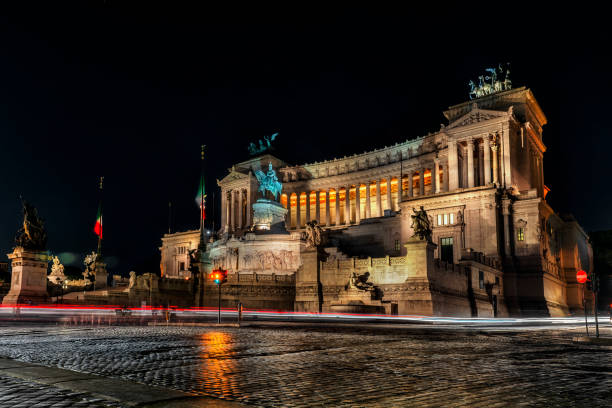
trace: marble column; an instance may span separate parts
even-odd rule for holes
[[[347,226],[351,223],[350,204],[350,186],[347,186],[345,190],[345,219],[344,221]]]
[[[234,190],[230,191],[230,231],[232,231],[233,232],[236,225],[236,206],[234,203],[236,200],[236,192],[237,191]]]
[[[301,228],[301,193],[298,192],[297,194],[296,207],[296,221],[295,225],[297,229]]]
[[[473,139],[469,139],[467,143],[467,169],[468,187],[475,187],[474,178],[474,143]]]
[[[329,199],[330,197],[329,190],[324,191],[325,197],[325,223],[328,228],[331,224],[330,204]]]
[[[447,170],[449,177],[449,191],[453,191],[459,188],[459,173],[458,164],[457,143],[453,140],[449,140],[448,145],[448,166]]]
[[[439,170],[440,166],[439,165],[439,159],[435,157],[434,162],[434,170],[433,174],[434,192],[436,193],[440,193],[440,189]]]
[[[238,217],[237,215],[238,220],[237,225],[237,229],[242,229],[243,225],[242,226],[243,212],[243,204],[242,197],[243,199],[242,189],[239,189],[237,193],[238,197],[237,203],[238,207]]]
[[[393,209],[392,201],[391,184],[391,179],[390,175],[387,179],[387,193],[386,191],[387,199],[387,203],[388,209],[392,211]]]
[[[312,221],[311,220],[311,193],[307,193],[306,202],[306,209],[305,207],[306,214],[305,212],[306,222]]]
[[[370,184],[369,180],[366,184],[366,206],[365,217],[367,218],[371,218],[371,197]]]
[[[423,196],[424,194],[424,173],[425,169],[423,168],[422,167],[419,171],[419,190],[420,196]]]
[[[492,163],[493,181],[494,185],[499,183],[498,176],[498,154],[499,144],[495,143],[491,145],[492,155]]]
[[[484,137],[483,143],[484,147],[483,151],[484,171],[484,184],[487,185],[491,183],[491,158],[490,160],[491,153],[491,149],[489,136],[488,135]]]
[[[249,227],[252,225],[252,213],[251,192],[251,186],[249,181],[249,186],[247,187],[246,194],[247,199],[246,216],[246,226]]]
[[[413,197],[413,173],[414,172],[410,171],[408,177],[408,197],[411,198]]]
[[[320,192],[318,189],[315,193],[315,198],[316,202],[315,209],[315,217],[316,221],[320,224],[322,224],[321,216],[320,211]]]
[[[227,220],[227,191],[223,189],[222,191],[221,198],[221,210],[222,208],[221,215],[221,228],[222,232],[224,231],[228,221]]]
[[[360,186],[359,182],[356,186],[355,209],[356,207],[356,224],[359,224],[360,222],[361,217],[360,210]]]
[[[335,202],[335,210],[336,208],[335,217],[335,224],[336,226],[340,225],[340,192],[339,188],[336,189]]]
[[[379,217],[383,216],[382,203],[382,199],[380,179],[379,178],[376,182],[377,200],[378,215]]]

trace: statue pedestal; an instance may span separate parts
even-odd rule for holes
[[[253,218],[253,223],[255,231],[265,232],[269,231],[275,233],[287,233],[284,223],[287,211],[280,203],[266,199],[258,199],[253,205],[253,209],[254,213]]]
[[[94,288],[97,289],[107,288],[108,273],[106,269],[106,264],[100,261],[96,261],[94,264],[94,277],[95,275]]]
[[[49,257],[46,253],[37,251],[26,250],[20,247],[16,247],[12,254],[8,254],[8,258],[12,260],[11,267],[12,272],[10,292],[4,297],[2,304],[9,305],[28,303],[43,303],[48,301],[47,288],[47,273]]]

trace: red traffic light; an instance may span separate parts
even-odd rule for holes
[[[227,272],[227,270],[219,269],[215,269],[217,270],[213,270],[209,275],[209,278],[215,282],[213,283],[220,284],[226,282]]]
[[[576,279],[578,283],[584,283],[586,282],[588,278],[587,273],[583,270],[579,270],[576,275]]]

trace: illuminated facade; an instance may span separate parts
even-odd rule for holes
[[[295,276],[295,310],[310,310],[307,302],[298,307],[300,297],[313,295],[319,310],[340,310],[351,302],[346,277],[367,270],[372,283],[385,290],[377,299],[381,311],[405,313],[422,310],[411,306],[402,293],[418,291],[419,285],[405,286],[411,278],[410,263],[416,246],[410,244],[413,234],[410,215],[422,205],[432,220],[432,244],[418,250],[426,267],[425,296],[432,305],[431,314],[450,313],[444,304],[460,303],[469,298],[463,310],[471,310],[472,315],[498,314],[501,309],[512,315],[563,315],[580,307],[582,300],[574,275],[577,269],[590,270],[592,263],[592,253],[587,236],[575,220],[557,215],[545,201],[548,190],[543,181],[543,157],[546,150],[541,131],[547,121],[531,90],[524,87],[495,93],[453,106],[443,113],[449,123],[435,133],[352,156],[301,165],[290,165],[268,153],[233,166],[220,182],[222,210],[220,240],[211,245],[210,254],[214,264],[229,267],[230,273],[275,274],[275,268],[256,262],[247,268],[241,259],[254,256],[247,247],[257,247],[261,253],[266,244],[251,232],[253,216],[252,206],[257,196],[258,182],[253,173],[271,164],[283,185],[280,203],[287,209],[286,226],[289,233],[282,246],[277,240],[266,249],[282,248],[291,262],[279,260],[283,275]],[[304,273],[307,250],[299,246],[300,234],[310,220],[316,220],[329,232],[328,255],[316,261],[317,288],[300,286],[300,273]],[[477,302],[494,304],[489,312],[483,314]],[[435,282],[446,287],[437,291],[428,289]],[[356,296],[355,301],[363,302],[363,295]],[[445,296],[436,300],[437,292]]]

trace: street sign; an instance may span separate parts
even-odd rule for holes
[[[576,275],[576,279],[578,283],[585,283],[587,280],[587,273],[583,270],[579,270]]]

